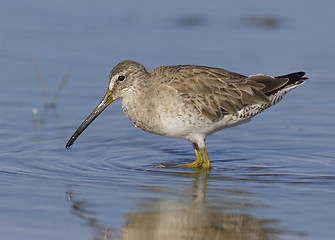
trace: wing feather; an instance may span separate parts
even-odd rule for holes
[[[184,101],[191,105],[206,117],[212,120],[219,120],[226,114],[235,114],[244,107],[250,104],[260,104],[269,102],[269,96],[285,86],[289,81],[292,75],[286,75],[276,78],[264,75],[252,75],[248,77],[222,69],[199,66],[183,65],[177,66],[162,67],[152,70],[151,74],[155,74],[155,71],[168,71],[169,73],[163,75],[170,77],[158,80],[163,84],[166,84],[177,91],[179,95],[184,97]],[[300,77],[300,73],[296,76]]]

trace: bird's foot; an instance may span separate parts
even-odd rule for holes
[[[202,166],[202,162],[203,162],[202,158],[197,158],[194,162],[187,164],[180,165],[177,167],[183,167],[194,168],[198,168]]]

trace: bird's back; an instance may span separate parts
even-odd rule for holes
[[[153,69],[150,73],[155,80],[159,84],[168,86],[176,91],[178,95],[182,97],[185,104],[191,105],[201,114],[213,122],[221,120],[225,115],[239,115],[243,110],[254,109],[249,115],[253,116],[276,103],[290,90],[302,84],[308,78],[304,78],[304,72],[298,72],[281,76],[275,77],[260,74],[256,75],[246,76],[235,73],[222,69],[202,66],[186,65],[178,65],[174,66],[166,66]]]

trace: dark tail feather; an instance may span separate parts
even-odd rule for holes
[[[302,84],[304,81],[308,79],[307,77],[303,77],[305,74],[305,72],[294,72],[296,73],[286,74],[288,75],[277,76],[274,78],[278,79],[283,78],[288,79],[288,82],[286,84],[279,88],[273,91],[267,93],[266,95],[269,96],[276,93],[277,92],[282,89],[289,85],[295,84],[298,85]]]
[[[303,80],[303,81],[308,79],[307,77],[303,77],[305,74],[305,72],[294,72],[296,73],[286,74],[288,75],[277,76],[274,78],[286,78],[290,80],[284,85],[290,85],[296,83],[298,81]]]

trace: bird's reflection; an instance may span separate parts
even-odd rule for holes
[[[136,240],[185,239],[201,240],[208,239],[219,239],[240,240],[247,239],[252,240],[273,239],[277,238],[278,230],[268,227],[269,223],[274,224],[276,220],[266,220],[258,219],[250,215],[243,213],[237,209],[233,202],[226,201],[223,205],[215,203],[209,204],[206,200],[206,194],[208,171],[200,171],[188,176],[194,178],[193,182],[186,191],[173,191],[150,186],[144,187],[143,191],[150,191],[150,193],[157,193],[158,196],[164,196],[161,192],[172,194],[171,198],[161,198],[139,199],[134,211],[130,211],[125,214],[125,220],[122,225],[122,229],[113,229],[108,227],[108,222],[104,223],[99,220],[99,216],[94,210],[90,210],[89,204],[84,199],[78,200],[70,187],[67,193],[68,198],[71,202],[71,213],[85,220],[94,233],[94,239],[111,239]],[[236,198],[240,197],[241,192],[237,191],[230,194],[236,194]],[[253,206],[251,202],[244,205]],[[232,199],[233,195],[228,197]]]

